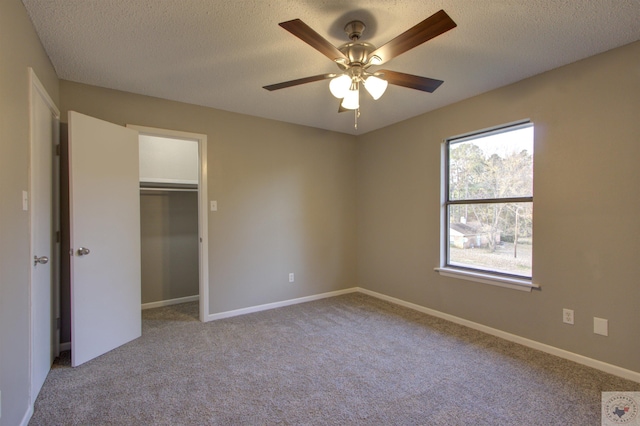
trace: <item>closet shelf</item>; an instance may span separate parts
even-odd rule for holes
[[[198,185],[196,184],[164,183],[140,182],[140,191],[170,191],[193,192],[198,192]]]

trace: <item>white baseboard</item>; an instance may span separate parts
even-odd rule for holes
[[[359,289],[354,287],[349,289],[335,291],[309,296],[277,302],[260,305],[229,311],[207,315],[205,320],[206,322],[216,320],[268,310],[292,305],[341,295],[355,292]]]
[[[478,323],[399,299],[359,287],[355,287],[347,289],[335,291],[278,302],[207,315],[206,322],[226,318],[307,302],[350,293],[358,292],[408,308],[461,325],[516,343],[587,366],[600,370],[613,375],[640,383],[640,373],[552,346],[516,335]],[[151,307],[166,306],[172,304],[198,300],[198,296],[153,303],[164,303],[166,304]],[[72,347],[70,342],[60,343],[60,351],[68,350]]]
[[[542,343],[519,336],[448,314],[408,302],[366,289],[360,288],[356,288],[358,292],[405,307],[467,327],[516,343],[584,365],[603,371],[607,373],[640,383],[640,373],[574,353]]]
[[[461,325],[528,347],[606,372],[610,374],[640,383],[640,373],[590,358],[503,331],[409,302],[359,287],[354,287],[348,289],[335,291],[294,299],[266,304],[208,315],[206,317],[206,322],[287,306],[351,293],[358,292],[408,308]],[[142,309],[146,309],[200,300],[198,295],[182,298],[150,303],[142,305]],[[20,426],[27,426],[33,414],[33,406],[31,404],[22,421]],[[60,343],[60,351],[69,350],[71,346],[70,342]]]
[[[141,309],[143,310],[161,307],[190,302],[197,301],[199,300],[199,295],[193,295],[195,296],[190,296],[179,298],[147,303],[141,304]]]
[[[34,407],[33,403],[30,403],[27,411],[23,417],[22,422],[21,420],[20,426],[28,426],[30,420],[34,413]]]

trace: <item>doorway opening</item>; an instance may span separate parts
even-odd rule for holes
[[[208,314],[207,219],[206,135],[131,125],[126,126],[139,131],[140,165],[141,268],[141,291],[142,309],[146,309],[188,302],[198,301],[199,319],[204,322]]]
[[[197,200],[197,251],[199,318],[203,322],[208,315],[208,240],[206,202],[207,186],[206,135],[128,125],[129,129],[75,112],[68,111],[68,126],[61,126],[61,207],[70,206],[62,211],[62,253],[66,253],[62,266],[61,302],[63,341],[60,345],[61,350],[71,350],[71,365],[76,366],[131,340],[140,336],[141,300],[140,199],[139,134],[175,139],[197,145],[197,170],[194,187]],[[157,182],[166,186],[171,182]]]

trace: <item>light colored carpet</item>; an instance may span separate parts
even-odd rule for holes
[[[72,370],[66,353],[53,367],[35,404],[31,425],[581,425],[599,425],[602,391],[640,391],[640,384],[623,379],[361,294],[357,293],[206,323],[198,323],[196,302],[143,311],[143,337]]]

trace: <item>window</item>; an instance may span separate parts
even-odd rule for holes
[[[533,202],[533,123],[525,122],[448,139],[445,148],[445,166],[443,220],[444,269],[491,278],[502,278],[508,282],[510,277],[514,283],[530,283],[532,275],[532,260],[533,230],[532,226]]]

